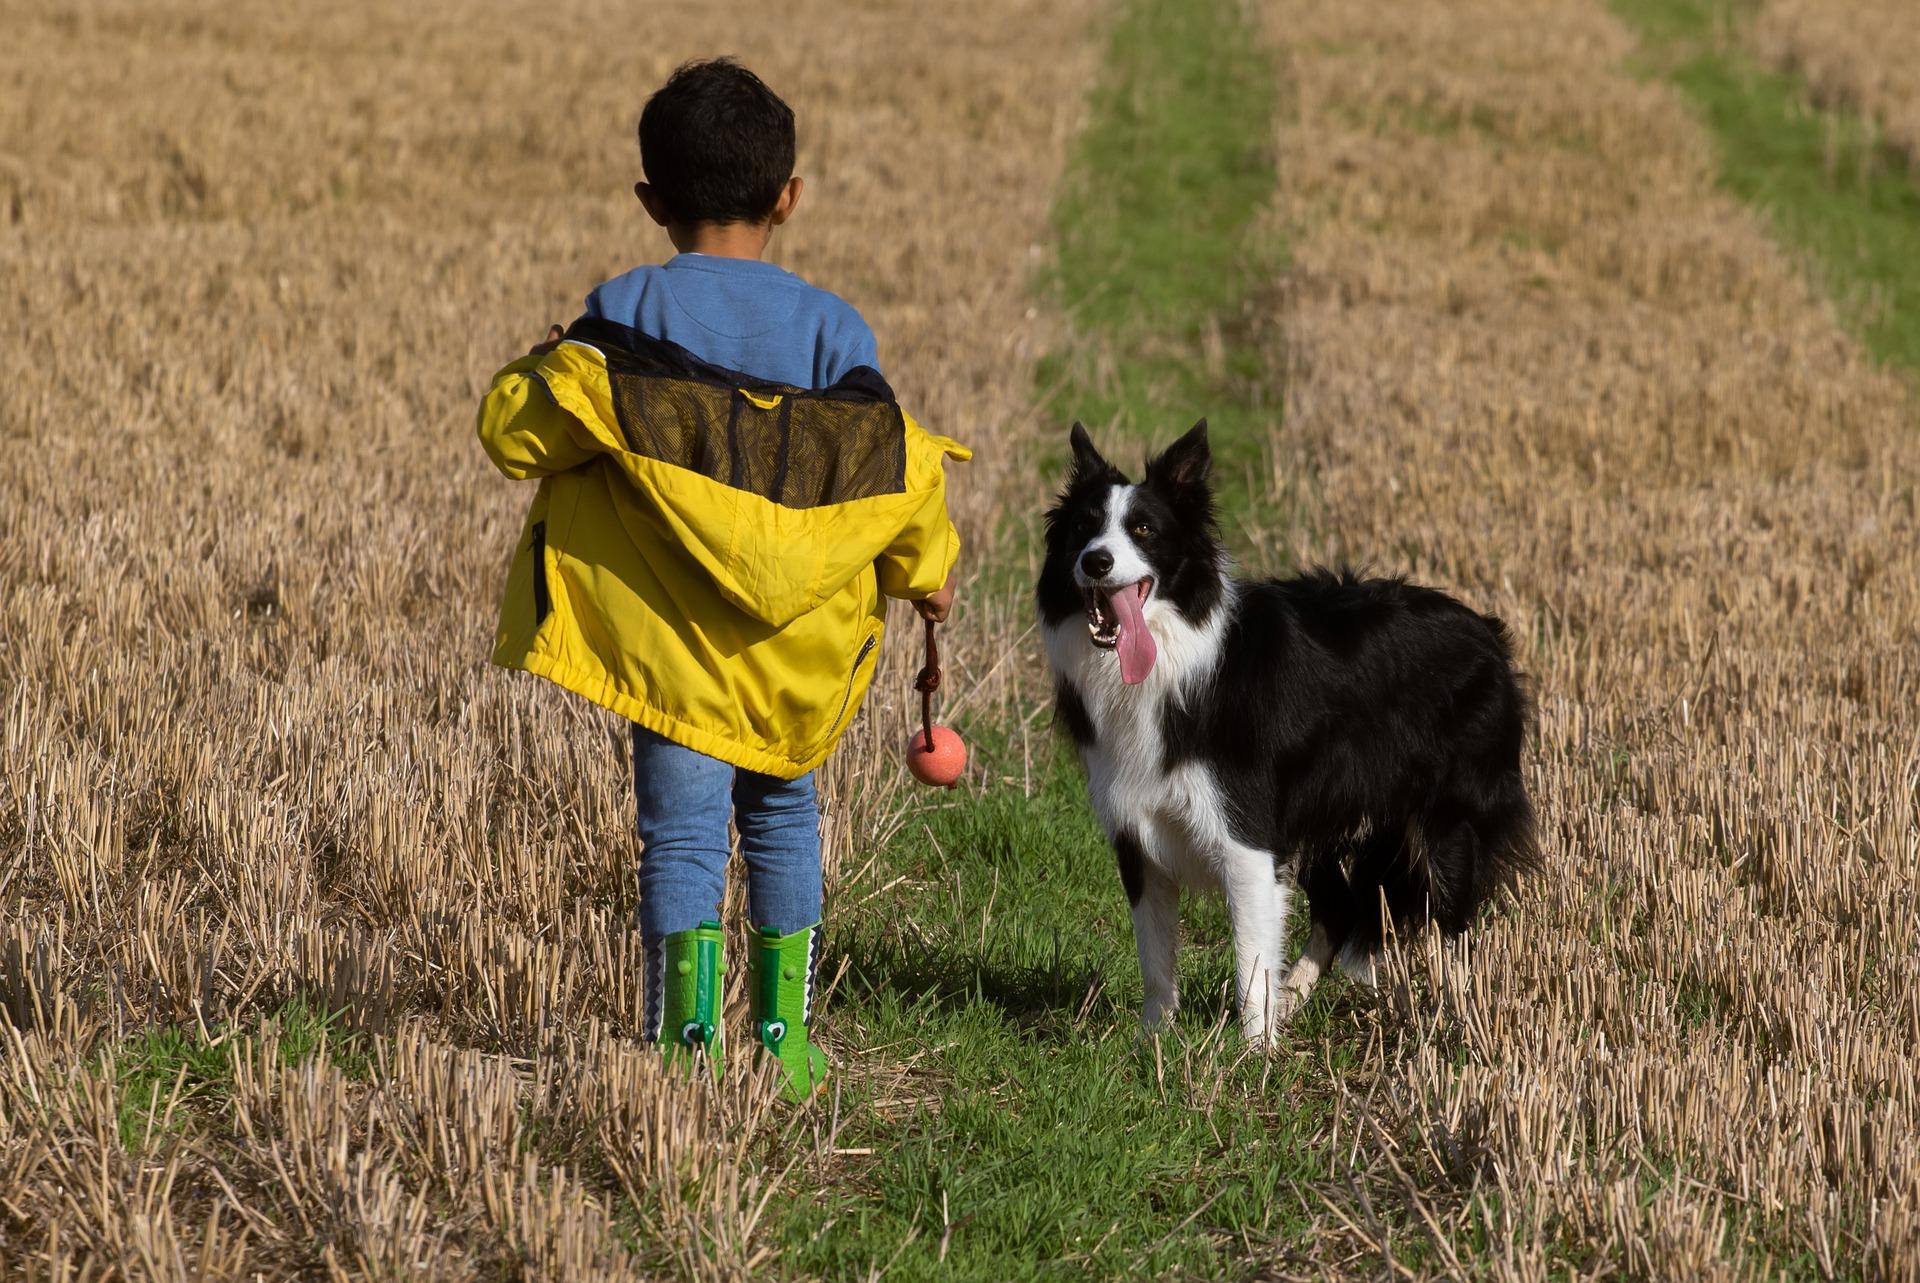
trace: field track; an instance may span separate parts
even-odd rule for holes
[[[1196,0],[1188,23],[1144,0],[851,7],[804,0],[740,21],[695,4],[539,14],[501,3],[265,9],[88,2],[0,13],[0,298],[13,313],[0,470],[0,1279],[903,1277],[1920,1279],[1920,416],[1903,373],[1875,364],[1761,216],[1718,191],[1712,137],[1600,0],[1403,0],[1390,6]],[[796,105],[809,193],[777,256],[868,314],[888,373],[919,418],[980,448],[956,487],[973,578],[949,637],[950,703],[978,750],[966,793],[931,802],[900,785],[915,630],[895,628],[867,712],[827,773],[833,1102],[801,1113],[768,1105],[764,1079],[685,1084],[640,1048],[630,791],[620,728],[572,699],[484,666],[497,593],[527,496],[485,466],[470,421],[487,373],[575,311],[593,280],[660,252],[629,194],[637,105],[677,61],[734,50]],[[1023,583],[1065,412],[1134,444],[1204,413],[1223,402],[1232,543],[1260,565],[1348,559],[1442,584],[1510,622],[1539,702],[1533,766],[1551,869],[1459,948],[1419,939],[1394,953],[1378,992],[1327,983],[1272,1060],[1248,1061],[1228,1041],[1218,909],[1192,907],[1183,1028],[1136,1050],[1137,978],[1119,890],[1073,774],[1045,737]],[[1732,40],[1915,148],[1909,17],[1881,2],[1886,39],[1862,42],[1818,5],[1768,0]],[[1054,273],[1060,219],[1162,156],[1126,154],[1130,137],[1172,147],[1239,213],[1139,251],[1095,237]],[[1146,307],[1107,306],[1072,274],[1123,260]],[[1239,168],[1246,118],[1272,110],[1270,156]],[[1228,64],[1275,82],[1250,95],[1195,80]],[[1186,261],[1235,278],[1227,288],[1177,279]]]
[[[1288,295],[1289,414],[1274,447],[1277,470],[1310,469],[1322,506],[1300,555],[1354,557],[1451,584],[1506,618],[1521,638],[1540,704],[1534,783],[1544,805],[1551,874],[1463,952],[1427,951],[1385,995],[1400,1017],[1379,1028],[1379,1072],[1355,1144],[1383,1148],[1432,1203],[1419,1219],[1462,1219],[1453,1242],[1485,1240],[1478,1268],[1531,1277],[1577,1242],[1621,1269],[1654,1278],[1700,1278],[1784,1269],[1813,1276],[1908,1277],[1920,1262],[1920,1165],[1909,1139],[1920,1122],[1920,970],[1915,970],[1920,591],[1915,412],[1897,381],[1869,366],[1750,214],[1712,194],[1712,153],[1674,94],[1628,76],[1629,33],[1592,6],[1565,0],[1400,5],[1392,33],[1335,6],[1275,5],[1272,32],[1289,46],[1297,113],[1281,133],[1284,205],[1295,258]],[[1353,1219],[1356,1248],[1385,1251],[1363,1219]]]

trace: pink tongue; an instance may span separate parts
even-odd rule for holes
[[[1117,651],[1123,683],[1138,684],[1148,676],[1156,660],[1156,645],[1143,619],[1140,604],[1142,595],[1137,584],[1115,591],[1108,600],[1117,620]]]

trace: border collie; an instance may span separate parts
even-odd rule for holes
[[[1097,452],[1082,424],[1072,425],[1073,463],[1064,489],[1046,516],[1046,556],[1035,594],[1045,650],[1056,680],[1055,714],[1082,756],[1094,809],[1112,843],[1132,913],[1144,989],[1143,1028],[1154,1031],[1175,1012],[1179,888],[1224,891],[1231,919],[1243,1034],[1264,1046],[1331,962],[1366,981],[1383,940],[1382,909],[1397,927],[1433,922],[1450,935],[1466,930],[1484,901],[1536,860],[1532,810],[1519,767],[1529,706],[1503,624],[1431,588],[1321,569],[1284,581],[1234,578],[1217,531],[1204,418],[1131,481]],[[1311,934],[1301,958],[1283,966],[1289,896],[1297,888],[1308,894]]]

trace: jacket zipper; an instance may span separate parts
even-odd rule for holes
[[[533,524],[531,532],[531,548],[533,563],[532,589],[536,626],[544,622],[551,610],[551,605],[545,567],[545,539],[546,523],[542,521]]]
[[[863,643],[857,654],[851,669],[842,703],[829,728],[836,727],[845,715],[847,707],[850,702],[852,689],[859,669],[877,645],[877,638],[869,635]]]

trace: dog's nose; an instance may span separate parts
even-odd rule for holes
[[[1085,552],[1081,560],[1082,571],[1089,579],[1102,579],[1112,570],[1114,559],[1111,553],[1104,549],[1096,548]]]

